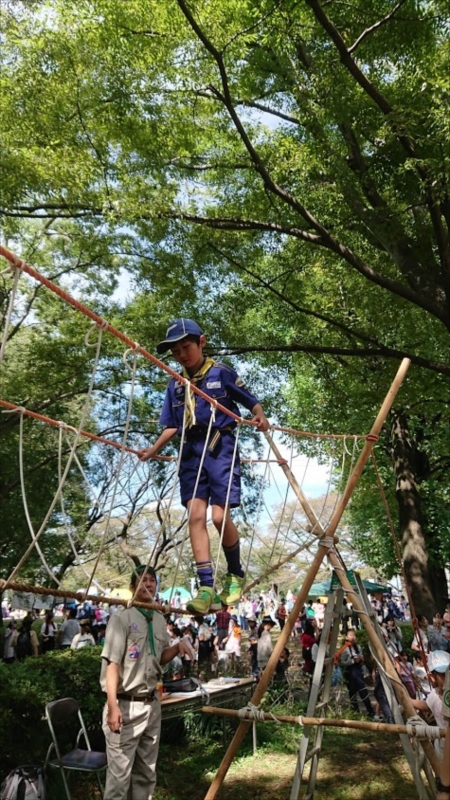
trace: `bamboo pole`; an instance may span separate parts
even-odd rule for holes
[[[255,580],[251,583],[245,586],[243,593],[245,595],[253,588],[257,585],[263,580],[271,574],[279,569],[283,565],[291,560],[296,556],[302,551],[310,547],[314,540],[304,543],[297,548],[287,556],[279,561],[274,565],[269,568],[263,573]]]
[[[377,440],[398,392],[405,377],[411,362],[408,358],[403,359],[377,416],[373,424],[369,435],[353,470],[348,479],[341,501],[336,508],[327,527],[327,534],[330,530],[334,533],[355,487],[362,473]]]
[[[152,610],[157,610],[164,614],[174,613],[179,614],[180,610],[173,608],[168,604],[130,600],[126,600],[116,597],[88,594],[53,588],[35,586],[23,583],[8,581],[0,578],[0,594],[9,589],[20,592],[38,594],[51,597],[58,597],[62,599],[71,598],[81,603],[87,600],[98,602],[106,603],[110,605],[134,606]]]
[[[310,717],[264,713],[264,722],[269,721],[288,723],[304,726],[334,727],[339,728],[339,727],[380,732],[391,734],[404,734],[416,737],[417,733],[414,727],[409,731],[406,725],[375,722],[370,722],[366,720],[339,719]],[[238,710],[219,707],[203,706],[200,711],[209,714],[216,714],[222,716],[237,717],[241,718]],[[445,738],[447,728],[440,728],[440,738]],[[249,711],[247,711],[245,718],[252,721],[254,720]]]
[[[371,645],[380,663],[391,681],[398,701],[402,706],[407,717],[415,716],[416,712],[406,689],[400,680],[393,664],[386,650],[382,645],[374,628],[361,602],[358,594],[350,583],[340,560],[335,551],[331,550],[328,554],[328,561],[334,569],[341,584],[346,594],[352,594],[352,605],[356,610],[367,633]],[[345,491],[330,521],[326,531],[327,536],[332,536],[344,512],[346,506],[368,460],[410,364],[409,359],[403,359],[369,434],[355,466],[348,479]],[[320,537],[326,533],[322,528],[288,465],[284,463],[284,471],[287,478],[314,527],[313,532],[317,532]],[[440,766],[438,757],[430,742],[425,741],[422,746],[435,773],[438,773]],[[274,453],[279,458],[279,451],[269,435],[265,434]]]
[[[402,707],[407,718],[415,716],[417,712],[412,704],[409,694],[397,673],[390,657],[380,641],[377,634],[356,590],[352,587],[345,571],[335,553],[331,552],[327,555],[329,562],[335,569],[338,578],[346,594],[352,594],[352,606],[358,613],[361,621],[367,634],[372,648],[391,682],[398,701]],[[440,764],[437,754],[430,742],[424,741],[422,745],[426,755],[435,773],[439,775]]]
[[[298,616],[305,602],[318,570],[328,550],[326,546],[319,544],[318,550],[310,567],[292,610],[289,615],[277,641],[268,663],[262,674],[261,679],[256,688],[251,699],[251,703],[258,706],[265,693],[277,665],[281,652],[286,645]],[[236,753],[242,742],[251,724],[251,721],[241,721],[227,750],[204,800],[213,800],[220,788]]]
[[[279,637],[266,668],[251,700],[254,705],[258,705],[264,694],[276,667],[279,656],[293,629],[297,618],[307,598],[314,579],[326,553],[328,553],[328,547],[321,546],[319,541],[319,547],[293,608]],[[355,467],[348,481],[344,496],[334,515],[333,525],[329,524],[326,533],[327,538],[332,537],[340,520],[357,479],[353,481],[354,473],[360,475],[367,460],[403,380],[410,363],[409,359],[404,359],[390,388]],[[214,800],[236,753],[251,723],[244,721],[238,727],[204,800]],[[279,452],[269,433],[264,433],[276,456],[282,462],[281,467],[300,501],[313,527],[312,532],[318,532],[320,537],[324,537],[325,533],[289,467]],[[335,556],[337,568],[342,569],[339,559]],[[379,649],[381,646],[373,630]],[[405,689],[405,694],[409,697]]]
[[[312,528],[310,532],[311,534],[318,535],[318,533],[323,533],[320,523],[314,511],[310,505],[300,486],[296,480],[292,481],[293,474],[285,459],[283,459],[282,455],[269,432],[264,432],[264,435],[278,461],[280,466],[303,508],[303,509],[311,524]]]

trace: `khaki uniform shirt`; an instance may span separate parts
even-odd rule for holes
[[[443,696],[442,713],[445,718],[450,720],[450,666],[446,672],[445,676],[445,680],[443,692]]]
[[[154,690],[162,675],[160,661],[163,650],[170,645],[165,619],[160,612],[154,610],[153,619],[153,637],[156,656],[151,656],[149,641],[149,625],[147,619],[134,607],[127,609],[121,606],[110,619],[106,629],[104,646],[102,652],[102,665],[100,679],[101,689],[106,693],[106,672],[107,662],[112,662],[119,665],[119,681],[117,689],[117,694],[145,694]]]

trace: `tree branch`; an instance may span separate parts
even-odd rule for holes
[[[362,261],[350,249],[343,245],[328,234],[323,238],[307,231],[292,226],[284,226],[277,223],[254,220],[243,220],[234,218],[208,217],[180,212],[169,212],[160,216],[184,220],[219,230],[248,231],[268,231],[292,236],[308,243],[324,247],[332,251],[360,273],[364,278],[430,313],[448,327],[450,322],[446,320],[445,313],[421,294],[399,282],[383,276]]]
[[[450,376],[450,364],[420,357],[405,351],[382,346],[371,348],[347,348],[335,346],[311,345],[302,345],[293,343],[288,345],[260,346],[258,345],[228,348],[210,352],[219,356],[238,355],[249,353],[287,353],[302,352],[312,354],[367,358],[368,357],[379,357],[400,360],[407,357],[413,364],[439,374]]]
[[[366,38],[375,31],[391,20],[406,1],[407,0],[399,0],[396,6],[386,16],[363,31],[355,42],[348,49],[349,54],[353,53],[362,42]]]
[[[388,100],[365,75],[353,59],[340,33],[326,14],[318,0],[305,0],[312,10],[319,23],[328,34],[338,50],[342,63],[360,86],[384,114],[391,119],[392,130],[408,155],[414,160],[417,172],[423,182],[428,209],[435,233],[448,294],[450,290],[450,250],[448,232],[444,228],[439,211],[439,204],[436,200],[432,177],[430,175],[428,167],[421,161],[416,145],[410,137],[397,127],[395,120],[395,110]],[[450,325],[449,318],[445,324]]]

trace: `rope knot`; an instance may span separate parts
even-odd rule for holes
[[[319,542],[320,546],[327,548],[329,550],[333,549],[334,545],[334,538],[329,536],[324,536],[319,537]]]
[[[264,711],[250,701],[245,707],[238,709],[238,716],[241,720],[248,719],[260,721],[264,721]]]
[[[440,739],[440,729],[439,727],[427,725],[419,715],[415,715],[407,719],[406,727],[408,735],[412,737],[429,739],[434,740]]]

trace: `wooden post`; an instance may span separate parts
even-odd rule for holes
[[[289,615],[277,641],[271,656],[251,699],[252,704],[258,706],[265,693],[276,667],[279,657],[289,638],[298,616],[305,602],[318,570],[329,548],[319,544],[318,550],[310,567],[292,610]],[[234,757],[253,721],[249,720],[240,723],[210,787],[204,800],[212,800],[216,797]]]
[[[395,377],[381,407],[376,419],[373,424],[369,435],[353,470],[348,479],[347,484],[340,502],[334,512],[327,527],[327,535],[332,535],[335,531],[355,487],[369,458],[398,392],[405,377],[410,364],[410,360],[405,358],[402,361]]]
[[[350,476],[341,502],[333,516],[333,525],[329,524],[326,533],[327,538],[333,536],[348,501],[371,451],[403,380],[410,362],[407,358],[401,362],[400,367],[371,430],[372,441],[368,439]],[[318,570],[329,549],[319,544],[318,552],[312,563],[296,601],[277,642],[271,657],[251,700],[254,705],[258,705],[264,694],[275,669],[280,654],[291,633],[297,618],[305,602]],[[250,722],[241,722],[224,757],[213,781],[204,800],[214,800],[232,761],[249,727]],[[313,527],[313,533],[318,532],[319,536],[326,536],[318,520],[287,464],[282,463],[281,467],[300,501]],[[265,435],[278,459],[283,460],[270,435],[266,433]],[[342,569],[340,560],[335,556],[335,566]],[[380,649],[381,647],[374,630],[373,632]],[[344,589],[351,588],[347,579],[348,587],[342,583]],[[362,620],[366,627],[367,622],[362,615]],[[393,666],[388,675],[392,674]],[[409,697],[405,688],[404,693]]]
[[[415,716],[417,712],[412,704],[408,691],[401,681],[387,652],[381,643],[376,632],[355,588],[351,585],[346,573],[335,552],[328,552],[328,560],[335,569],[338,578],[346,594],[352,596],[352,605],[356,610],[368,636],[371,645],[378,659],[391,682],[398,701],[402,705],[407,718]],[[440,763],[437,755],[432,745],[429,741],[423,741],[422,747],[435,773],[439,775]]]
[[[297,548],[287,556],[279,561],[274,565],[268,569],[263,573],[255,580],[251,583],[245,586],[243,593],[245,595],[253,588],[257,585],[269,575],[277,570],[286,563],[291,560],[303,550],[310,546],[314,540],[309,541],[311,542],[304,543]]]
[[[376,722],[371,722],[366,720],[340,719],[321,717],[306,717],[265,713],[264,716],[264,721],[274,721],[305,726],[348,728],[359,730],[364,730],[394,734],[405,734],[415,736],[417,735],[413,728],[412,734],[410,734],[406,725]],[[217,715],[227,717],[235,717],[239,716],[238,710],[219,707],[207,706],[203,706],[201,710],[204,713]],[[440,738],[445,738],[447,728],[440,728]],[[250,715],[246,718],[253,719]]]
[[[403,359],[399,369],[372,427],[369,436],[353,470],[348,479],[345,491],[333,515],[325,532],[321,526],[290,469],[287,464],[281,465],[285,474],[313,526],[313,532],[320,536],[332,536],[334,533],[373,448],[411,362],[407,359]],[[407,717],[414,716],[416,713],[408,693],[400,679],[367,614],[356,591],[351,585],[341,561],[333,550],[328,553],[328,561],[334,569],[345,593],[352,595],[352,603],[357,612],[366,631],[372,647],[392,683],[397,699],[402,706]],[[430,742],[424,741],[423,748],[435,773],[439,770],[439,761],[435,751]],[[268,441],[277,458],[281,455],[269,434],[265,434]]]

